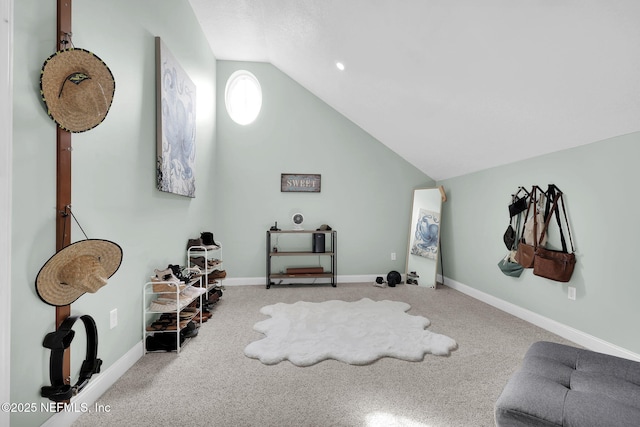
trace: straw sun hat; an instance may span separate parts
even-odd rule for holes
[[[115,82],[112,73],[103,61],[99,57],[84,49],[72,48],[59,51],[50,56],[44,63],[41,73],[40,85],[42,98],[47,108],[47,114],[62,128],[71,132],[82,132],[92,129],[104,120],[112,103],[115,89]]]
[[[108,240],[92,239],[77,242],[67,246],[59,251],[48,260],[41,269],[36,279],[36,290],[39,296],[45,303],[55,306],[65,306],[76,300],[86,292],[95,293],[103,286],[107,284],[107,279],[117,271],[122,261],[122,248],[117,244]]]

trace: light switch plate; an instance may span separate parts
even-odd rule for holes
[[[114,309],[110,311],[110,329],[112,329],[116,327],[118,322],[117,317],[117,309]]]

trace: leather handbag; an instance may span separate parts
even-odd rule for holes
[[[507,249],[511,249],[515,246],[516,240],[516,232],[512,225],[510,223],[509,225],[503,236],[503,240]]]
[[[526,244],[523,239],[519,243],[516,255],[516,261],[524,268],[533,268],[534,266],[535,249],[537,249],[532,245]]]
[[[508,206],[510,216],[512,217],[517,215],[527,210],[527,196],[522,196],[524,197],[516,198],[514,196],[514,201]]]
[[[510,222],[503,236],[503,240],[507,249],[510,250],[517,248],[517,235],[520,229],[520,224],[521,212],[527,209],[526,197],[521,199],[524,204],[524,209],[520,210],[521,207],[515,208],[516,204],[520,205],[520,202],[518,200],[518,195],[523,189],[527,194],[529,193],[520,186],[517,193],[512,195],[512,202],[509,206]],[[517,224],[514,229],[513,220],[515,216],[517,219]]]
[[[552,250],[541,247],[538,247],[535,252],[534,270],[534,274],[538,276],[543,277],[560,282],[569,282],[572,276],[576,262],[575,254]]]
[[[507,246],[509,250],[506,255],[502,260],[498,262],[498,266],[502,273],[508,276],[513,277],[519,277],[524,269],[515,259],[516,251],[518,244],[518,230],[520,230],[520,224],[521,222],[520,215],[518,215],[515,230],[510,223],[509,227],[513,230],[513,240],[510,245]],[[504,243],[507,244],[506,238]]]
[[[515,194],[512,195],[512,203],[508,207],[510,217],[513,217],[527,210],[528,206],[527,201],[529,197],[529,193],[525,188],[520,186]],[[519,196],[522,191],[526,194],[523,196]]]
[[[525,229],[528,219],[522,229],[521,238],[519,241],[515,258],[518,263],[524,268],[533,268],[534,264],[535,249],[538,247],[538,242],[534,239],[533,244],[527,243],[524,238]],[[535,211],[536,199],[536,194],[538,189],[535,185],[529,195],[529,201],[526,213],[525,218],[529,218],[529,213],[533,205],[534,213],[532,217],[533,224],[532,227],[534,236],[537,235],[538,219]]]
[[[534,274],[538,276],[543,277],[560,282],[567,282],[571,279],[576,263],[575,251],[572,239],[571,232],[566,213],[566,210],[562,193],[556,187],[557,193],[554,198],[554,202],[545,222],[542,235],[546,234],[551,217],[555,215],[558,223],[562,247],[562,251],[547,249],[538,245],[535,251],[534,260]],[[559,214],[558,202],[560,202],[562,208],[564,220],[566,224],[571,246],[571,252],[568,251]]]

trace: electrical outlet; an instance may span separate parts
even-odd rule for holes
[[[576,288],[574,287],[569,286],[568,289],[568,298],[571,300],[576,300]]]
[[[110,329],[112,329],[116,327],[118,322],[117,315],[117,309],[114,309],[110,311]]]
[[[391,254],[391,260],[396,260],[396,254],[397,253],[393,252]]]

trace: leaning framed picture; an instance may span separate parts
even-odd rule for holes
[[[156,180],[158,190],[189,197],[195,197],[196,123],[196,87],[171,53],[160,37],[156,37],[156,136],[157,152],[156,167],[157,171]]]

